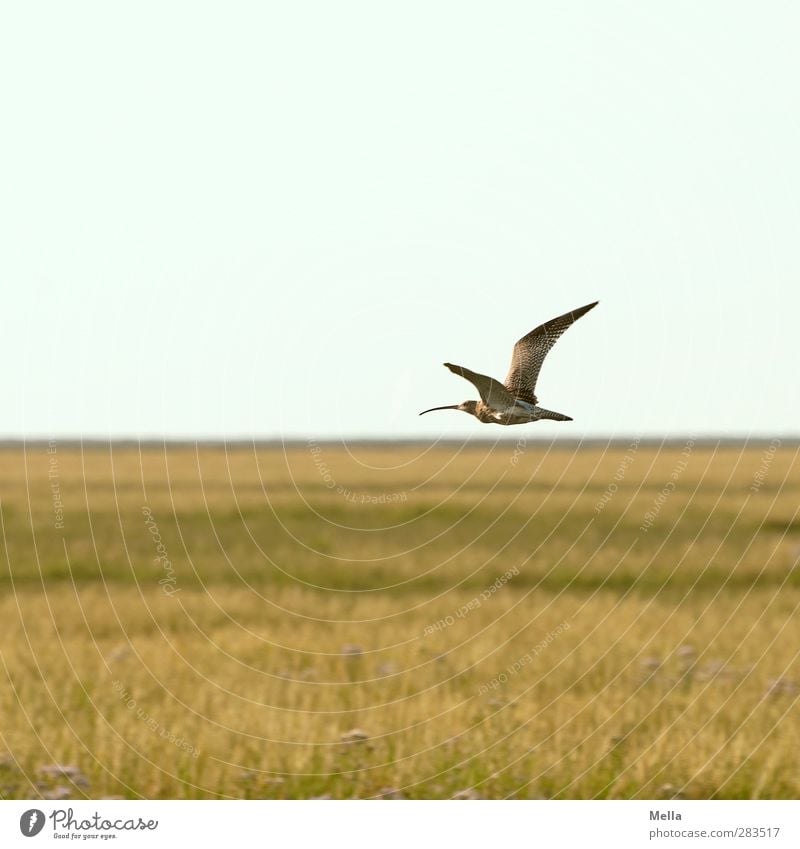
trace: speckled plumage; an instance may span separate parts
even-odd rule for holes
[[[481,422],[505,425],[519,424],[546,419],[560,421],[570,421],[571,417],[539,407],[535,389],[543,361],[561,335],[578,319],[597,305],[597,301],[542,323],[515,343],[510,369],[504,383],[449,362],[444,364],[449,370],[470,381],[478,390],[481,401],[466,401],[461,404],[434,408],[424,411],[420,415],[439,409],[458,409],[473,415]]]

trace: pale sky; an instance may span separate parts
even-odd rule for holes
[[[470,385],[441,366],[445,359],[503,379],[515,340],[546,319],[599,298],[600,305],[568,331],[545,362],[538,388],[540,404],[576,419],[508,428],[509,435],[740,434],[797,434],[800,288],[800,13],[793,3],[681,2],[424,2],[84,3],[7,3],[0,18],[0,85],[2,96],[0,215],[5,399],[0,436],[175,437],[499,436],[501,431],[451,410],[418,418],[421,409],[478,397]]]

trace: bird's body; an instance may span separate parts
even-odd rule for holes
[[[519,399],[514,399],[514,404],[500,409],[494,409],[481,401],[468,401],[456,407],[473,415],[481,422],[491,424],[510,425],[527,423],[544,419],[559,420],[572,420],[562,414],[547,410]],[[448,409],[451,407],[445,407],[441,409]]]
[[[571,417],[539,407],[535,387],[544,358],[561,335],[579,318],[599,303],[594,302],[549,321],[537,327],[516,343],[509,372],[504,383],[461,366],[445,363],[448,369],[470,381],[478,389],[481,401],[465,401],[460,404],[432,408],[420,414],[442,409],[458,409],[473,415],[481,422],[504,425],[522,424],[545,419],[560,421],[572,421]]]

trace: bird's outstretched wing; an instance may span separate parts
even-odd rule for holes
[[[477,389],[483,402],[494,410],[501,411],[514,406],[514,398],[500,382],[488,376],[476,373],[464,367],[448,363],[443,364],[452,372],[470,381]]]
[[[512,396],[536,405],[535,387],[543,361],[548,353],[560,337],[575,321],[597,305],[597,301],[552,319],[537,327],[519,340],[515,345],[510,369],[505,381],[505,387]]]

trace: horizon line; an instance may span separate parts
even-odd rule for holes
[[[455,437],[368,437],[364,436],[336,437],[295,436],[284,438],[279,437],[207,436],[196,437],[162,436],[149,436],[140,438],[129,436],[101,437],[62,436],[8,437],[0,438],[0,450],[43,447],[55,444],[63,448],[83,449],[120,448],[153,448],[158,447],[220,449],[245,449],[307,448],[311,445],[331,447],[357,446],[361,447],[406,446],[447,447],[490,447],[497,444],[521,442],[520,436],[504,435],[493,438],[483,436],[459,438]],[[600,446],[628,447],[634,442],[641,446],[656,447],[682,446],[691,440],[694,446],[703,447],[772,445],[776,443],[800,448],[800,434],[751,435],[737,434],[696,434],[686,432],[667,435],[596,435],[584,437],[568,436],[548,436],[522,437],[526,444],[551,445],[576,448],[596,448]]]

